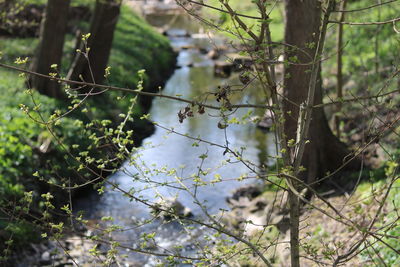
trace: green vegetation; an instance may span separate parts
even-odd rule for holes
[[[366,199],[363,204],[369,205],[372,200],[371,200],[370,196],[379,191],[385,189],[390,185],[392,187],[387,197],[386,202],[378,202],[384,209],[391,210],[380,223],[375,227],[382,227],[383,231],[382,232],[383,235],[381,241],[370,237],[370,242],[371,246],[366,248],[361,254],[361,258],[368,260],[372,263],[367,266],[381,266],[383,261],[385,266],[398,266],[400,263],[400,255],[395,252],[400,250],[400,244],[397,238],[392,237],[400,237],[400,228],[396,222],[398,219],[398,213],[397,208],[400,204],[400,179],[398,178],[399,172],[398,168],[400,159],[398,151],[394,159],[386,162],[385,165],[370,174],[373,179],[376,175],[377,172],[380,177],[384,176],[385,178],[377,181],[363,182],[357,189],[356,194],[360,196],[360,199]],[[378,252],[379,256],[375,254]]]
[[[344,25],[344,46],[343,50],[347,60],[344,62],[343,71],[347,76],[357,72],[361,69],[370,70],[376,67],[377,73],[369,73],[368,78],[362,77],[350,77],[361,87],[371,81],[375,81],[379,80],[378,75],[388,71],[387,67],[394,66],[399,63],[398,50],[393,47],[399,47],[400,37],[393,34],[393,24],[387,24],[377,27],[374,25],[359,27],[361,26]],[[362,22],[381,21],[385,21],[395,18],[399,14],[400,8],[396,2],[379,8],[369,9],[359,12],[351,13],[346,13],[346,21]],[[283,3],[273,3],[268,5],[266,9],[271,9],[270,17],[271,21],[270,28],[272,40],[276,42],[282,42],[284,31],[284,8]],[[207,16],[211,18],[210,21],[219,25],[220,29],[237,33],[235,24],[227,13],[223,13],[216,10],[205,9]],[[229,3],[238,13],[256,17],[259,16],[259,12],[252,1],[231,0]],[[330,57],[323,63],[324,71],[324,77],[329,77],[334,73],[336,61],[336,55],[326,55]],[[364,1],[348,1],[347,10],[353,10],[376,4],[375,0],[366,0]],[[256,26],[254,19],[241,17],[241,20],[255,32],[259,30]],[[328,38],[326,45],[326,51],[335,51],[335,38]],[[207,1],[207,4],[220,8],[222,8],[219,0]],[[334,35],[338,26],[334,24],[329,30],[329,35]],[[242,30],[238,30],[245,37],[249,36]],[[237,39],[234,35],[228,34],[226,35],[232,38]],[[380,88],[381,84],[376,84],[376,88]],[[334,19],[337,12],[331,17]]]
[[[371,25],[367,26],[345,25],[343,29],[344,33],[343,42],[343,56],[347,58],[343,63],[343,72],[346,77],[356,82],[358,88],[351,88],[355,94],[360,90],[365,90],[367,85],[369,90],[375,91],[383,85],[376,82],[372,88],[371,85],[375,82],[382,81],[381,77],[386,75],[391,72],[391,67],[395,66],[399,64],[398,50],[400,43],[400,37],[393,33],[393,24],[386,24],[381,26]],[[346,13],[345,17],[345,21],[357,22],[386,21],[398,17],[400,6],[396,3],[383,6],[380,8],[370,9],[353,13]],[[336,60],[336,55],[332,55],[326,54],[331,58],[323,64],[326,77],[332,76],[335,72]],[[376,1],[370,0],[364,1],[349,1],[347,10],[354,10],[371,5],[376,4]],[[330,38],[326,45],[326,51],[335,51],[336,38]],[[329,34],[336,35],[337,24],[331,29]],[[355,73],[360,73],[360,71],[365,72],[365,75],[352,75]]]
[[[55,142],[45,128],[34,122],[19,108],[20,103],[26,103],[27,107],[33,108],[32,101],[29,94],[24,91],[24,79],[19,77],[17,73],[8,71],[1,70],[0,75],[1,75],[0,90],[3,92],[0,98],[0,105],[3,111],[0,117],[0,204],[5,210],[0,211],[3,213],[11,207],[20,205],[19,199],[23,197],[25,192],[34,191],[33,197],[36,200],[31,207],[36,212],[41,204],[39,202],[40,194],[49,188],[45,181],[55,180],[51,174],[51,170],[58,170],[60,175],[71,175],[71,172],[66,170],[67,165],[63,158],[63,151],[58,147],[51,147],[49,152],[45,154],[43,144],[45,147],[48,141]],[[14,221],[2,221],[0,231],[4,233],[0,237],[2,244],[11,234],[16,245],[29,241],[35,234],[29,230],[33,226],[23,221]],[[47,117],[56,109],[60,106],[60,103],[47,97],[34,93],[35,100],[40,102],[42,106],[41,111],[42,115]],[[63,130],[60,128],[55,131],[61,134],[61,136],[75,142],[83,142],[82,138],[66,131],[77,130],[77,127],[73,127],[72,119],[65,119],[64,121],[67,128]],[[41,173],[42,181],[32,175],[37,171]],[[65,195],[61,195],[60,195],[59,203]]]
[[[117,86],[125,87],[129,88],[138,83],[138,76],[134,75],[138,70],[145,69],[146,73],[145,79],[149,84],[155,81],[161,81],[170,70],[174,63],[174,56],[166,38],[155,31],[151,26],[144,24],[142,19],[127,7],[123,5],[121,14],[114,37],[113,47],[110,62],[111,70],[110,83]],[[152,82],[147,78],[152,77]],[[153,60],[157,58],[157,63]]]
[[[47,119],[59,110],[63,112],[71,109],[66,102],[50,98],[31,91],[26,91],[25,78],[14,72],[0,69],[0,106],[2,110],[0,117],[0,206],[4,208],[0,214],[12,207],[23,207],[19,200],[24,197],[24,192],[33,192],[32,199],[29,209],[35,213],[43,209],[45,201],[41,195],[46,192],[57,192],[54,203],[65,204],[68,198],[67,194],[51,184],[60,186],[81,184],[94,175],[77,171],[79,164],[65,155],[66,150],[72,153],[78,152],[77,148],[88,148],[90,156],[97,155],[96,147],[89,147],[94,135],[101,135],[111,121],[116,125],[122,120],[117,116],[130,105],[132,96],[125,95],[115,92],[108,93],[97,96],[66,118],[62,118],[62,126],[56,126],[50,130],[57,136],[52,136],[45,127],[35,122],[31,119],[41,120],[41,116]],[[109,63],[112,74],[107,82],[113,85],[132,88],[136,88],[141,78],[137,74],[139,70],[145,69],[145,90],[153,90],[161,83],[174,67],[175,57],[167,39],[159,34],[128,8],[123,6],[115,34],[113,47]],[[39,40],[35,38],[11,38],[1,38],[0,49],[3,55],[2,61],[11,64],[18,58],[32,57]],[[32,233],[32,225],[19,221],[0,220],[0,244],[12,237],[17,247],[25,242],[32,241],[34,235],[37,240],[38,234]],[[133,110],[135,121],[129,125],[139,137],[146,135],[146,122],[139,119],[143,112],[140,105],[136,104]],[[66,39],[62,69],[65,75],[70,63],[75,43],[73,36],[69,34]],[[94,119],[91,124],[98,127],[84,128],[84,124]],[[22,109],[29,110],[30,119]],[[63,146],[58,146],[58,140],[63,141]],[[29,3],[41,3],[44,1],[29,1]],[[21,102],[26,106],[20,109]],[[102,108],[107,102],[107,109]],[[152,58],[158,57],[156,63]],[[21,66],[27,68],[29,63]],[[1,244],[0,249],[6,248]],[[86,4],[94,2],[88,0]],[[34,103],[41,103],[39,107]],[[151,83],[148,77],[152,77]]]
[[[274,41],[278,42],[283,40],[284,29],[283,20],[283,5],[279,3],[272,2],[268,4],[267,9],[274,7],[270,15],[271,22],[270,26],[271,36]],[[219,25],[219,28],[223,30],[227,30],[237,35],[237,25],[231,19],[229,14],[220,12],[216,10],[204,9],[211,22]],[[239,13],[249,16],[259,17],[259,11],[255,8],[254,1],[231,0],[229,3],[232,7],[235,10]],[[259,31],[257,24],[255,20],[250,18],[242,17],[241,19],[246,25],[250,25],[249,28],[255,32]],[[212,0],[207,2],[207,4],[217,7],[221,7],[220,0]],[[247,34],[243,30],[239,29],[239,33],[243,36],[247,38]],[[227,36],[233,38],[235,37],[228,33]]]
[[[380,26],[372,25],[357,26],[353,25],[344,25],[344,31],[342,52],[345,59],[343,63],[343,72],[345,83],[345,93],[346,97],[361,95],[373,95],[378,93],[385,87],[387,91],[398,89],[398,78],[387,80],[398,68],[400,61],[399,53],[400,43],[399,34],[394,34],[393,24],[389,23]],[[383,227],[381,241],[370,237],[371,247],[366,248],[361,254],[362,262],[368,262],[369,266],[398,266],[400,262],[400,255],[395,252],[400,250],[400,244],[395,237],[400,236],[400,227],[394,222],[398,216],[396,209],[400,204],[399,178],[393,185],[384,208],[391,211],[386,216],[382,223],[375,227]],[[380,167],[374,170],[364,170],[361,176],[361,183],[356,189],[353,199],[360,199],[367,198],[371,200],[372,195],[382,192],[391,181],[394,172],[398,175],[398,164],[400,160],[398,150],[398,134],[399,126],[397,129],[389,133],[381,143],[384,147],[387,160],[380,163]],[[336,98],[335,86],[336,82],[336,59],[337,55],[336,40],[337,24],[331,24],[328,30],[328,36],[325,48],[325,59],[322,64],[324,83],[328,90],[328,97],[326,103]],[[400,10],[399,4],[394,2],[380,7],[367,9],[363,11],[346,13],[345,21],[364,23],[378,21],[388,21],[398,17]],[[362,114],[362,110],[369,106],[375,105],[383,110],[395,110],[400,98],[394,94],[388,103],[382,104],[369,102],[364,105],[346,105],[341,112],[342,117],[357,114]],[[272,19],[271,27],[272,39],[277,42],[283,41],[283,3],[281,2],[275,6],[270,18]],[[313,239],[307,240],[308,249],[324,247],[320,239],[325,239],[333,226],[329,225],[326,229],[321,225],[311,226]],[[213,10],[206,10],[212,16],[212,22],[218,24],[221,29],[236,32],[234,23],[228,14]],[[254,16],[260,15],[252,1],[229,0],[230,5],[239,13]],[[364,213],[372,216],[380,202],[366,203],[362,206],[356,206],[354,214]],[[345,10],[355,10],[376,4],[373,0],[349,1]],[[356,128],[351,131],[342,133],[342,140],[348,141],[356,132]],[[359,180],[359,173],[347,174],[347,182]],[[265,189],[265,194],[280,189],[268,183]],[[219,0],[213,0],[206,3],[222,9],[222,7]],[[248,25],[254,25],[252,19],[240,17]],[[335,13],[331,15],[331,20],[336,20],[340,13]],[[272,175],[271,180],[278,183],[280,179]],[[271,174],[276,170],[276,166],[269,167]],[[244,30],[239,30],[241,35],[248,37]],[[256,265],[248,258],[246,262],[250,265]],[[357,127],[363,127],[362,122],[358,120]],[[253,31],[257,32],[258,28],[250,26]],[[238,38],[228,34],[233,40]],[[334,111],[328,109],[331,116]],[[398,28],[398,23],[394,26]],[[339,233],[330,233],[334,235]]]
[[[300,67],[298,73],[286,67],[300,58],[289,54],[290,62],[285,62],[286,78],[271,78],[272,68],[258,69],[257,60],[241,73],[242,84],[218,86],[218,92],[207,91],[205,98],[198,103],[181,98],[188,105],[178,112],[179,119],[205,113],[210,101],[219,102],[219,115],[226,124],[217,124],[220,129],[248,122],[252,113],[228,119],[233,112],[231,89],[237,91],[236,96],[250,103],[243,94],[252,73],[265,86],[265,98],[260,95],[261,104],[269,103],[272,94],[271,115],[273,127],[281,126],[283,131],[274,133],[283,142],[275,144],[280,153],[275,164],[257,169],[269,155],[264,133],[259,132],[258,138],[262,139],[258,165],[242,156],[248,141],[243,138],[242,151],[232,150],[226,130],[224,144],[213,143],[190,134],[179,134],[194,139],[193,147],[198,147],[201,142],[224,148],[223,154],[234,156],[220,164],[245,164],[251,173],[229,180],[252,178],[269,182],[261,191],[238,192],[231,211],[236,216],[227,224],[223,223],[225,210],[221,209],[220,217],[209,216],[210,221],[191,221],[217,231],[205,246],[195,261],[206,264],[237,263],[241,266],[264,266],[267,262],[285,264],[291,258],[293,267],[301,264],[356,264],[362,262],[363,266],[400,266],[400,233],[398,208],[400,201],[398,120],[399,97],[391,94],[399,89],[399,82],[393,73],[398,71],[400,38],[392,32],[395,25],[344,26],[344,47],[336,48],[337,24],[331,21],[320,28],[321,36],[327,35],[325,50],[314,51],[322,63],[324,92],[319,84],[320,70],[315,63],[311,71],[312,79],[283,87],[283,94],[274,92],[282,83],[302,81],[309,69],[301,69],[305,63],[290,65]],[[92,228],[92,221],[85,222],[80,216],[71,216],[70,198],[88,185],[100,194],[108,190],[102,178],[114,172],[126,158],[147,127],[143,114],[148,110],[144,100],[136,96],[116,91],[95,95],[86,100],[67,85],[69,101],[53,99],[25,89],[30,86],[23,75],[0,68],[0,106],[4,112],[0,116],[0,249],[6,257],[12,249],[34,240],[58,238],[69,229],[60,222],[62,215]],[[174,65],[174,55],[166,38],[157,33],[124,5],[115,35],[105,84],[155,91]],[[188,177],[180,176],[175,168],[135,160],[141,153],[134,153],[130,159],[138,167],[138,174],[132,174],[132,179],[147,182],[146,188],[132,187],[120,190],[126,198],[162,210],[179,222],[180,228],[194,232],[175,208],[163,207],[155,200],[163,194],[155,190],[154,199],[139,194],[143,191],[164,186],[190,193],[206,215],[208,207],[197,200],[197,188],[209,184],[200,178],[215,171],[204,164],[209,150],[199,156],[198,173]],[[87,238],[106,245],[101,248],[97,244],[88,252],[100,261],[112,264],[122,244],[112,237],[113,232],[132,230],[131,225],[107,224],[115,221],[111,215],[93,220],[95,225]],[[35,38],[3,38],[0,47],[4,62],[28,68],[27,58],[32,58],[37,42]],[[384,7],[369,8],[354,14],[347,13],[345,20],[356,22],[387,21],[399,15],[400,6],[390,4]],[[278,1],[270,14],[272,41],[283,42],[283,3]],[[214,10],[206,10],[208,19],[226,32],[237,32],[237,25],[228,14]],[[136,247],[134,242],[132,251],[151,255],[157,247],[158,230],[151,233],[141,232],[143,243]],[[65,77],[77,46],[75,37],[70,33],[66,38],[61,75]],[[339,51],[343,52],[344,96],[346,105],[341,106],[341,99],[336,91],[336,57]],[[230,4],[238,13],[257,16],[256,1],[230,0]],[[179,264],[189,254],[180,254],[184,246],[177,245],[165,259],[171,266]],[[245,25],[237,34],[246,40],[249,36],[247,30],[260,31],[254,19],[242,18]],[[211,82],[196,65],[191,78],[200,80],[198,91],[210,87]],[[289,24],[294,33],[300,28],[313,38],[317,35],[312,28],[295,23],[303,18],[294,16],[294,23]],[[343,152],[340,142],[326,142],[332,134],[328,129],[328,120],[334,125],[337,137],[347,143]],[[349,1],[347,9],[357,9],[377,3],[373,0]],[[314,116],[309,106],[325,104],[328,116]],[[353,160],[363,171],[350,173],[346,161],[352,156],[360,158],[360,162]],[[147,179],[153,172],[161,176],[173,177],[176,181],[155,182]],[[238,52],[255,56],[267,52],[242,41],[251,49]],[[311,184],[319,194],[312,195],[293,176]],[[293,137],[288,140],[286,121],[297,127]],[[315,48],[315,42],[291,45],[289,40],[285,46]],[[288,8],[292,15],[307,13],[310,6],[302,5],[299,13],[292,12],[297,8]],[[302,120],[325,128],[308,130]],[[83,33],[89,28],[88,21],[78,21]],[[215,173],[212,185],[222,182],[222,176]],[[296,109],[287,110],[281,101],[291,102]],[[35,223],[43,222],[49,228],[37,230]],[[321,16],[318,4],[309,14]],[[218,7],[221,1],[211,0],[206,3]],[[94,2],[86,0],[72,3],[89,5]],[[277,57],[288,50],[281,48],[275,51]],[[129,223],[136,224],[137,218],[129,216]],[[33,0],[24,2],[40,4],[45,0]],[[315,16],[308,23],[317,27]],[[161,219],[154,217],[141,225]],[[110,190],[119,189],[117,181]],[[337,20],[335,10],[330,19]],[[319,101],[309,98],[315,93]],[[330,144],[337,145],[337,149],[330,149]],[[312,146],[302,150],[309,141]],[[182,182],[193,181],[189,187]],[[332,161],[334,168],[326,168]],[[302,94],[289,96],[294,91]],[[373,96],[381,92],[386,96]],[[189,256],[186,263],[193,263]],[[291,251],[287,251],[289,239]],[[320,94],[326,97],[322,102]],[[175,134],[174,128],[168,134]],[[326,154],[333,157],[319,157]]]

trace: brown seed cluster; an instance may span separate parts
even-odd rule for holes
[[[189,106],[189,105],[183,109],[179,110],[178,115],[179,122],[181,123],[188,117],[194,117],[193,106]],[[205,113],[205,109],[204,106],[200,105],[198,107],[198,111],[196,111],[200,114],[204,114]]]

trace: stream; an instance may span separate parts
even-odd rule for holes
[[[255,174],[222,148],[203,142],[197,142],[184,136],[171,133],[161,127],[156,127],[154,134],[143,141],[143,145],[134,152],[135,164],[130,164],[128,160],[116,174],[112,175],[109,180],[130,193],[134,188],[134,194],[155,203],[159,198],[175,198],[184,206],[190,209],[195,220],[206,220],[206,216],[196,201],[204,205],[210,214],[217,214],[223,209],[228,209],[226,198],[231,195],[232,191],[245,183],[255,183],[255,179],[236,180],[241,176],[251,176]],[[155,238],[156,244],[147,248],[159,252],[176,251],[178,245],[180,255],[195,255],[201,245],[211,242],[203,236],[213,233],[204,227],[194,224],[190,232],[177,222],[166,222],[161,219],[150,220],[153,218],[150,208],[139,202],[132,201],[117,190],[110,187],[100,196],[94,195],[80,201],[79,205],[73,208],[85,211],[85,217],[94,223],[100,222],[104,225],[111,224],[118,225],[125,229],[113,232],[112,237],[124,245],[134,248],[139,248],[141,234],[146,233],[156,233]],[[151,119],[160,125],[174,129],[174,131],[224,146],[228,144],[230,148],[244,151],[242,157],[252,163],[254,168],[267,162],[268,155],[275,155],[275,144],[273,135],[258,129],[254,123],[238,124],[230,124],[225,130],[217,127],[220,120],[219,111],[206,109],[204,115],[196,114],[180,123],[177,115],[180,110],[185,108],[187,104],[162,98],[154,98],[150,112]],[[181,96],[190,100],[207,92],[215,92],[217,87],[229,84],[239,84],[237,72],[228,78],[214,77],[214,61],[199,51],[199,47],[208,50],[223,43],[223,39],[210,39],[207,35],[195,34],[199,24],[191,18],[183,17],[175,20],[167,33],[175,50],[179,51],[177,68],[166,84],[162,92],[167,95]],[[160,258],[132,252],[125,252],[131,262],[135,262],[139,266],[154,266]],[[257,97],[258,88],[248,88],[235,99],[236,103],[256,103],[263,96]],[[193,175],[199,173],[199,168],[208,173],[200,178],[206,183],[216,179],[220,181],[202,186],[195,186]],[[181,185],[177,181],[175,176],[183,177],[182,183],[189,188],[189,192],[178,189]],[[247,109],[235,111],[234,116],[240,118],[248,113]],[[109,216],[114,218],[114,222],[102,222],[100,218]],[[162,23],[161,19],[147,18],[151,24]],[[167,172],[172,169],[176,170],[172,174]],[[251,116],[263,114],[252,113]],[[211,100],[216,98],[211,94]]]

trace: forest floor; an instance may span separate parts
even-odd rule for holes
[[[353,249],[353,253],[347,260],[343,261],[341,266],[395,266],[386,263],[399,263],[398,257],[390,258],[396,255],[394,251],[384,246],[377,240],[366,235],[366,231],[376,232],[382,234],[390,232],[397,237],[399,228],[396,224],[396,210],[394,202],[398,203],[400,180],[395,181],[390,193],[385,195],[390,184],[383,180],[375,183],[363,182],[350,193],[327,197],[313,197],[311,201],[303,206],[300,222],[301,233],[300,238],[302,254],[302,266],[331,266],[338,255],[344,255]],[[290,238],[287,201],[287,194],[281,191],[275,192],[267,191],[256,197],[251,197],[246,193],[234,200],[229,200],[232,210],[225,215],[225,223],[234,229],[240,229],[258,245],[267,248],[266,256],[272,260],[277,266],[287,266],[290,258],[289,242]],[[235,256],[232,261],[232,266],[264,266],[258,257],[254,257],[250,254]],[[387,243],[391,244],[394,248],[398,247],[397,240],[392,238],[384,239]],[[389,201],[382,204],[386,197]],[[249,191],[255,190],[248,186]],[[278,244],[275,248],[272,244]],[[387,227],[386,232],[382,229]]]
[[[400,204],[400,180],[395,175],[398,164],[395,160],[398,152],[395,148],[398,141],[397,129],[400,116],[399,103],[391,98],[385,102],[369,105],[367,109],[354,109],[343,125],[343,133],[342,140],[355,150],[360,152],[363,162],[362,171],[342,174],[338,183],[330,182],[331,189],[320,193],[320,197],[314,196],[308,203],[304,204],[300,220],[302,255],[308,255],[301,258],[302,266],[332,266],[336,257],[345,255],[352,250],[348,259],[343,261],[341,266],[396,266],[400,263],[400,259],[396,251],[400,247],[397,238],[400,233],[400,228],[396,222],[397,218],[397,208]],[[226,224],[234,229],[241,229],[248,236],[262,246],[269,247],[273,243],[279,243],[275,249],[268,249],[266,255],[279,266],[287,266],[290,257],[289,242],[289,223],[287,201],[287,194],[270,188],[246,187],[238,189],[228,201],[232,209],[225,217]],[[232,261],[234,266],[240,266],[248,264],[252,266],[264,266],[257,257],[246,255],[245,259],[238,257]],[[374,232],[379,233],[373,237],[368,236],[367,232]],[[371,124],[370,118],[375,118]],[[389,232],[392,237],[386,237]],[[391,107],[387,107],[390,101]]]

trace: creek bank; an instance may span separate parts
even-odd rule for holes
[[[24,81],[16,73],[0,69],[0,90],[5,93],[0,96],[0,105],[3,111],[0,115],[1,146],[0,157],[1,162],[0,179],[0,202],[3,209],[12,211],[15,200],[22,199],[24,192],[33,191],[32,213],[40,216],[43,199],[42,194],[51,193],[53,197],[52,202],[57,209],[69,202],[69,194],[59,186],[81,184],[95,177],[76,171],[78,167],[65,158],[65,148],[75,155],[89,147],[91,143],[89,136],[77,122],[88,123],[87,115],[74,112],[70,117],[62,118],[62,124],[53,128],[57,136],[64,143],[64,149],[57,145],[58,141],[19,110],[19,104],[24,103],[32,110],[34,107],[31,102],[30,96],[24,93],[25,87]],[[110,61],[112,72],[109,82],[113,85],[135,87],[139,79],[133,73],[146,68],[144,90],[155,92],[162,86],[175,69],[176,57],[166,38],[155,31],[128,8],[123,5],[119,22],[116,31]],[[18,254],[24,254],[27,246],[31,246],[31,242],[40,240],[40,229],[25,217],[21,217],[21,221],[11,222],[0,220],[0,250],[3,251],[5,242],[12,236],[14,241],[12,249],[15,253],[9,262],[10,267],[14,265]],[[126,95],[110,93],[109,96],[101,97],[96,96],[93,101],[89,101],[91,115],[100,118],[99,122],[109,121],[115,126],[123,120],[118,114],[125,112],[130,103]],[[24,34],[33,34],[34,30],[30,28],[25,31],[21,29],[20,35],[2,37],[3,63],[12,64],[17,56],[33,56],[37,40],[29,37],[21,38]],[[140,99],[134,110],[134,121],[127,126],[135,131],[133,137],[135,147],[140,145],[142,140],[154,132],[154,126],[146,120],[141,120],[140,116],[150,108],[151,100]],[[41,111],[44,117],[48,117],[56,110],[68,110],[68,104],[33,92],[34,99],[42,104]],[[65,62],[67,62],[74,47],[74,35],[67,34],[65,49]],[[73,199],[94,190],[90,185],[71,191]],[[34,250],[46,261],[48,249],[40,242]],[[106,150],[107,157],[112,157],[115,150]],[[106,170],[101,171],[96,167],[103,177],[111,173]],[[96,156],[99,152],[94,148],[90,155]],[[59,212],[53,212],[56,219]],[[153,57],[160,59],[156,63]],[[117,102],[116,97],[123,98]],[[60,177],[66,177],[65,181]]]
[[[377,220],[377,214],[387,223],[397,211],[392,209],[398,195],[398,190],[391,192],[386,203],[380,201],[386,193],[384,189],[379,191],[375,189],[385,187],[386,182],[382,180],[374,183],[362,183],[351,192],[344,194],[330,194],[322,199],[313,196],[309,204],[303,206],[300,216],[300,237],[303,253],[308,253],[311,257],[301,257],[301,266],[314,266],[317,261],[325,261],[326,266],[331,266],[334,261],[326,256],[326,248],[334,248],[338,255],[343,255],[354,248],[354,244],[365,237],[363,232],[342,222],[343,218],[361,226],[370,225],[371,221]],[[281,191],[273,192],[263,192],[262,186],[249,185],[235,190],[227,200],[232,210],[225,213],[223,219],[227,226],[239,231],[252,240],[259,240],[259,247],[272,247],[275,243],[277,247],[273,251],[267,249],[264,255],[274,261],[277,266],[287,266],[290,261],[290,237],[288,209],[285,205],[287,201],[287,194]],[[370,252],[363,251],[346,261],[345,266],[369,266],[372,261],[367,257]],[[249,253],[245,259],[233,258],[232,263],[240,262],[240,266],[263,266],[258,257]],[[393,262],[397,260],[396,256],[391,258],[383,244],[381,250],[386,257],[380,258]],[[333,209],[327,205],[328,201],[336,209]],[[380,224],[378,224],[371,229],[378,229]]]
[[[24,267],[28,266],[35,267],[55,267],[78,266],[95,266],[99,263],[107,263],[107,250],[110,246],[94,241],[88,241],[88,236],[84,237],[82,231],[82,235],[72,234],[64,239],[56,241],[50,241],[34,244],[30,244],[22,251],[20,253],[18,257],[19,261],[9,267]],[[123,266],[128,266],[141,267],[140,263],[129,260],[118,254],[114,259]],[[97,261],[87,256],[83,251],[89,251],[94,248],[95,246],[100,252],[96,257]],[[68,254],[61,252],[60,247],[68,251]],[[85,233],[90,236],[90,231]]]
[[[227,198],[226,200],[231,210],[224,214],[224,221],[229,227],[243,231],[244,234],[250,237],[256,233],[263,230],[267,225],[275,225],[281,232],[285,233],[288,229],[288,210],[283,207],[286,202],[286,194],[279,192],[280,193],[270,192],[263,192],[263,186],[255,184],[251,184],[240,187],[233,191],[232,196]],[[273,195],[277,193],[277,197]]]

